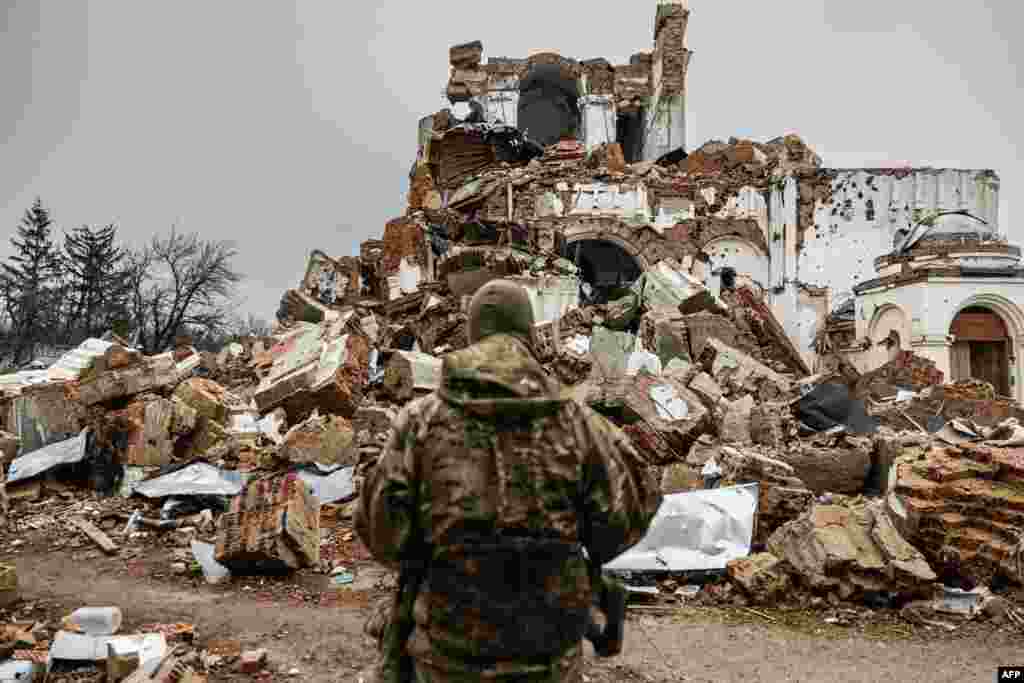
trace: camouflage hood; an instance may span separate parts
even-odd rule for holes
[[[566,401],[561,396],[559,383],[548,375],[524,342],[512,335],[495,334],[465,349],[447,354],[443,362],[441,387],[438,393],[446,401],[470,412],[486,416],[501,414],[518,415],[544,413],[559,409]]]

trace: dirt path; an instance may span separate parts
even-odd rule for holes
[[[629,621],[625,654],[613,660],[591,660],[587,671],[590,683],[617,683],[621,681],[721,682],[726,681],[838,681],[851,682],[921,680],[955,683],[992,681],[997,665],[1021,664],[1020,639],[1009,635],[931,640],[917,638],[881,642],[857,636],[837,639],[815,637],[771,627],[715,623],[689,619],[643,616]],[[299,669],[301,676],[291,679],[276,675],[272,680],[300,680],[315,683],[356,680],[356,673],[373,660],[373,647],[361,631],[367,608],[268,603],[266,596],[232,587],[182,587],[175,583],[125,575],[124,562],[115,558],[95,558],[86,562],[68,553],[55,552],[15,557],[24,601],[45,603],[40,607],[52,615],[84,605],[118,604],[125,613],[125,630],[147,623],[187,622],[195,624],[200,644],[220,637],[241,640],[243,647],[267,647],[275,670]],[[248,677],[213,677],[210,681],[253,680]]]

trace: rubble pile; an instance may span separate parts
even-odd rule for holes
[[[273,334],[236,340],[215,354],[197,352],[184,337],[163,353],[147,356],[114,335],[88,340],[46,370],[15,373],[0,380],[0,451],[12,503],[69,494],[71,482],[119,500],[128,527],[96,526],[100,513],[60,520],[112,555],[142,534],[206,529],[206,542],[189,537],[189,549],[208,581],[269,570],[333,572],[328,537],[339,534],[341,509],[357,496],[362,475],[377,462],[401,406],[439,387],[444,354],[468,346],[466,305],[479,287],[499,277],[521,283],[534,303],[536,356],[564,383],[566,395],[595,408],[622,428],[671,495],[710,489],[757,484],[749,551],[728,567],[734,583],[753,599],[780,597],[793,585],[834,592],[843,599],[884,592],[919,594],[952,564],[971,569],[980,562],[1020,577],[1023,467],[1017,406],[974,382],[943,385],[944,375],[929,360],[902,350],[887,365],[862,375],[837,356],[812,367],[778,321],[758,284],[730,272],[711,273],[705,245],[724,235],[750,240],[769,254],[765,231],[744,208],[787,174],[818,169],[819,158],[794,134],[765,143],[734,139],[640,161],[622,142],[587,143],[563,131],[534,139],[479,107],[488,83],[505,79],[585,79],[593,96],[612,97],[626,113],[646,96],[652,55],[639,55],[626,66],[568,60],[552,55],[482,64],[480,42],[453,46],[448,94],[456,101],[479,105],[461,120],[448,108],[422,120],[406,214],[386,223],[381,239],[362,243],[358,255],[335,258],[315,249],[297,286],[282,295]],[[658,21],[675,34],[682,18],[668,8]],[[800,193],[804,213],[821,187]],[[686,59],[668,49],[666,60]]]
[[[774,532],[768,542],[768,552],[781,563],[761,562],[755,570],[775,574],[785,569],[795,580],[815,591],[836,591],[841,599],[846,600],[869,593],[902,593],[912,597],[929,591],[937,576],[923,556],[898,533],[889,516],[882,501],[856,499],[845,504],[815,504],[796,520],[789,522]]]
[[[887,501],[895,521],[908,538],[925,552],[936,568],[950,581],[965,580],[973,584],[987,583],[998,577],[1024,581],[1024,435],[1014,421],[1001,430],[992,430],[998,442],[1007,442],[1001,436],[1014,436],[1011,447],[994,446],[990,443],[964,443],[958,446],[935,444],[901,449],[893,467]]]

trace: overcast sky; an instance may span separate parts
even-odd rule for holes
[[[40,195],[60,228],[115,222],[129,242],[138,243],[174,224],[212,239],[236,240],[241,250],[244,308],[270,319],[282,293],[301,279],[309,250],[320,248],[335,256],[357,253],[359,241],[380,236],[384,223],[404,210],[405,179],[415,154],[417,120],[442,107],[449,45],[480,39],[488,56],[525,56],[534,49],[552,49],[578,60],[602,56],[621,64],[634,52],[651,49],[655,2],[541,0],[449,6],[394,0],[366,4],[333,0],[164,0],[0,0],[0,238],[8,237],[33,199]],[[790,131],[800,134],[831,167],[861,167],[902,160],[916,165],[995,169],[1002,177],[1000,227],[1016,242],[1024,236],[1011,222],[1011,200],[1024,182],[1021,50],[1009,40],[1024,16],[1017,0],[973,0],[952,4],[921,0],[778,0],[692,0],[688,44],[695,51],[688,78],[688,148],[731,135],[766,140]],[[9,255],[8,239],[0,239],[0,257]]]

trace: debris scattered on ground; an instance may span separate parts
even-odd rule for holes
[[[735,236],[769,249],[758,221],[736,214],[740,191],[755,197],[786,172],[815,170],[821,161],[796,135],[762,143],[734,139],[641,162],[619,143],[539,138],[483,115],[460,121],[448,109],[424,120],[406,215],[388,222],[380,239],[360,244],[359,255],[336,258],[314,250],[295,288],[283,294],[272,334],[235,340],[214,354],[182,344],[149,356],[121,341],[88,340],[47,369],[14,373],[0,381],[0,463],[6,466],[4,539],[12,553],[29,540],[49,550],[116,555],[130,564],[153,547],[165,548],[169,580],[236,586],[266,571],[314,576],[324,583],[318,601],[361,600],[379,584],[365,568],[370,559],[352,529],[352,512],[364,475],[376,463],[400,408],[438,387],[445,354],[468,346],[466,304],[480,285],[506,277],[526,287],[535,306],[534,348],[539,360],[565,384],[566,395],[599,411],[622,429],[662,483],[666,501],[647,539],[610,565],[630,575],[634,590],[691,603],[701,599],[786,602],[794,591],[818,592],[817,600],[891,603],[897,595],[934,611],[975,599],[948,592],[1024,583],[1024,412],[982,381],[946,382],[934,363],[905,349],[880,368],[859,374],[842,356],[811,358],[793,343],[759,284],[724,269],[711,272],[705,246],[719,236]],[[145,680],[210,669],[171,651],[162,630],[109,638],[71,621],[85,632],[61,631],[48,650],[55,660],[106,661],[112,677]],[[461,101],[483,95],[487,80],[529,65],[481,64],[478,42],[452,47],[449,93]],[[591,86],[625,90],[642,65],[602,68],[583,64]],[[205,656],[253,675],[272,665],[260,651],[219,653],[210,648]],[[998,612],[1012,625],[1017,612],[985,597],[969,609],[972,619]],[[19,601],[14,568],[1,565],[0,601]],[[582,249],[586,241],[616,244],[618,264]],[[14,639],[34,649],[30,628]]]

